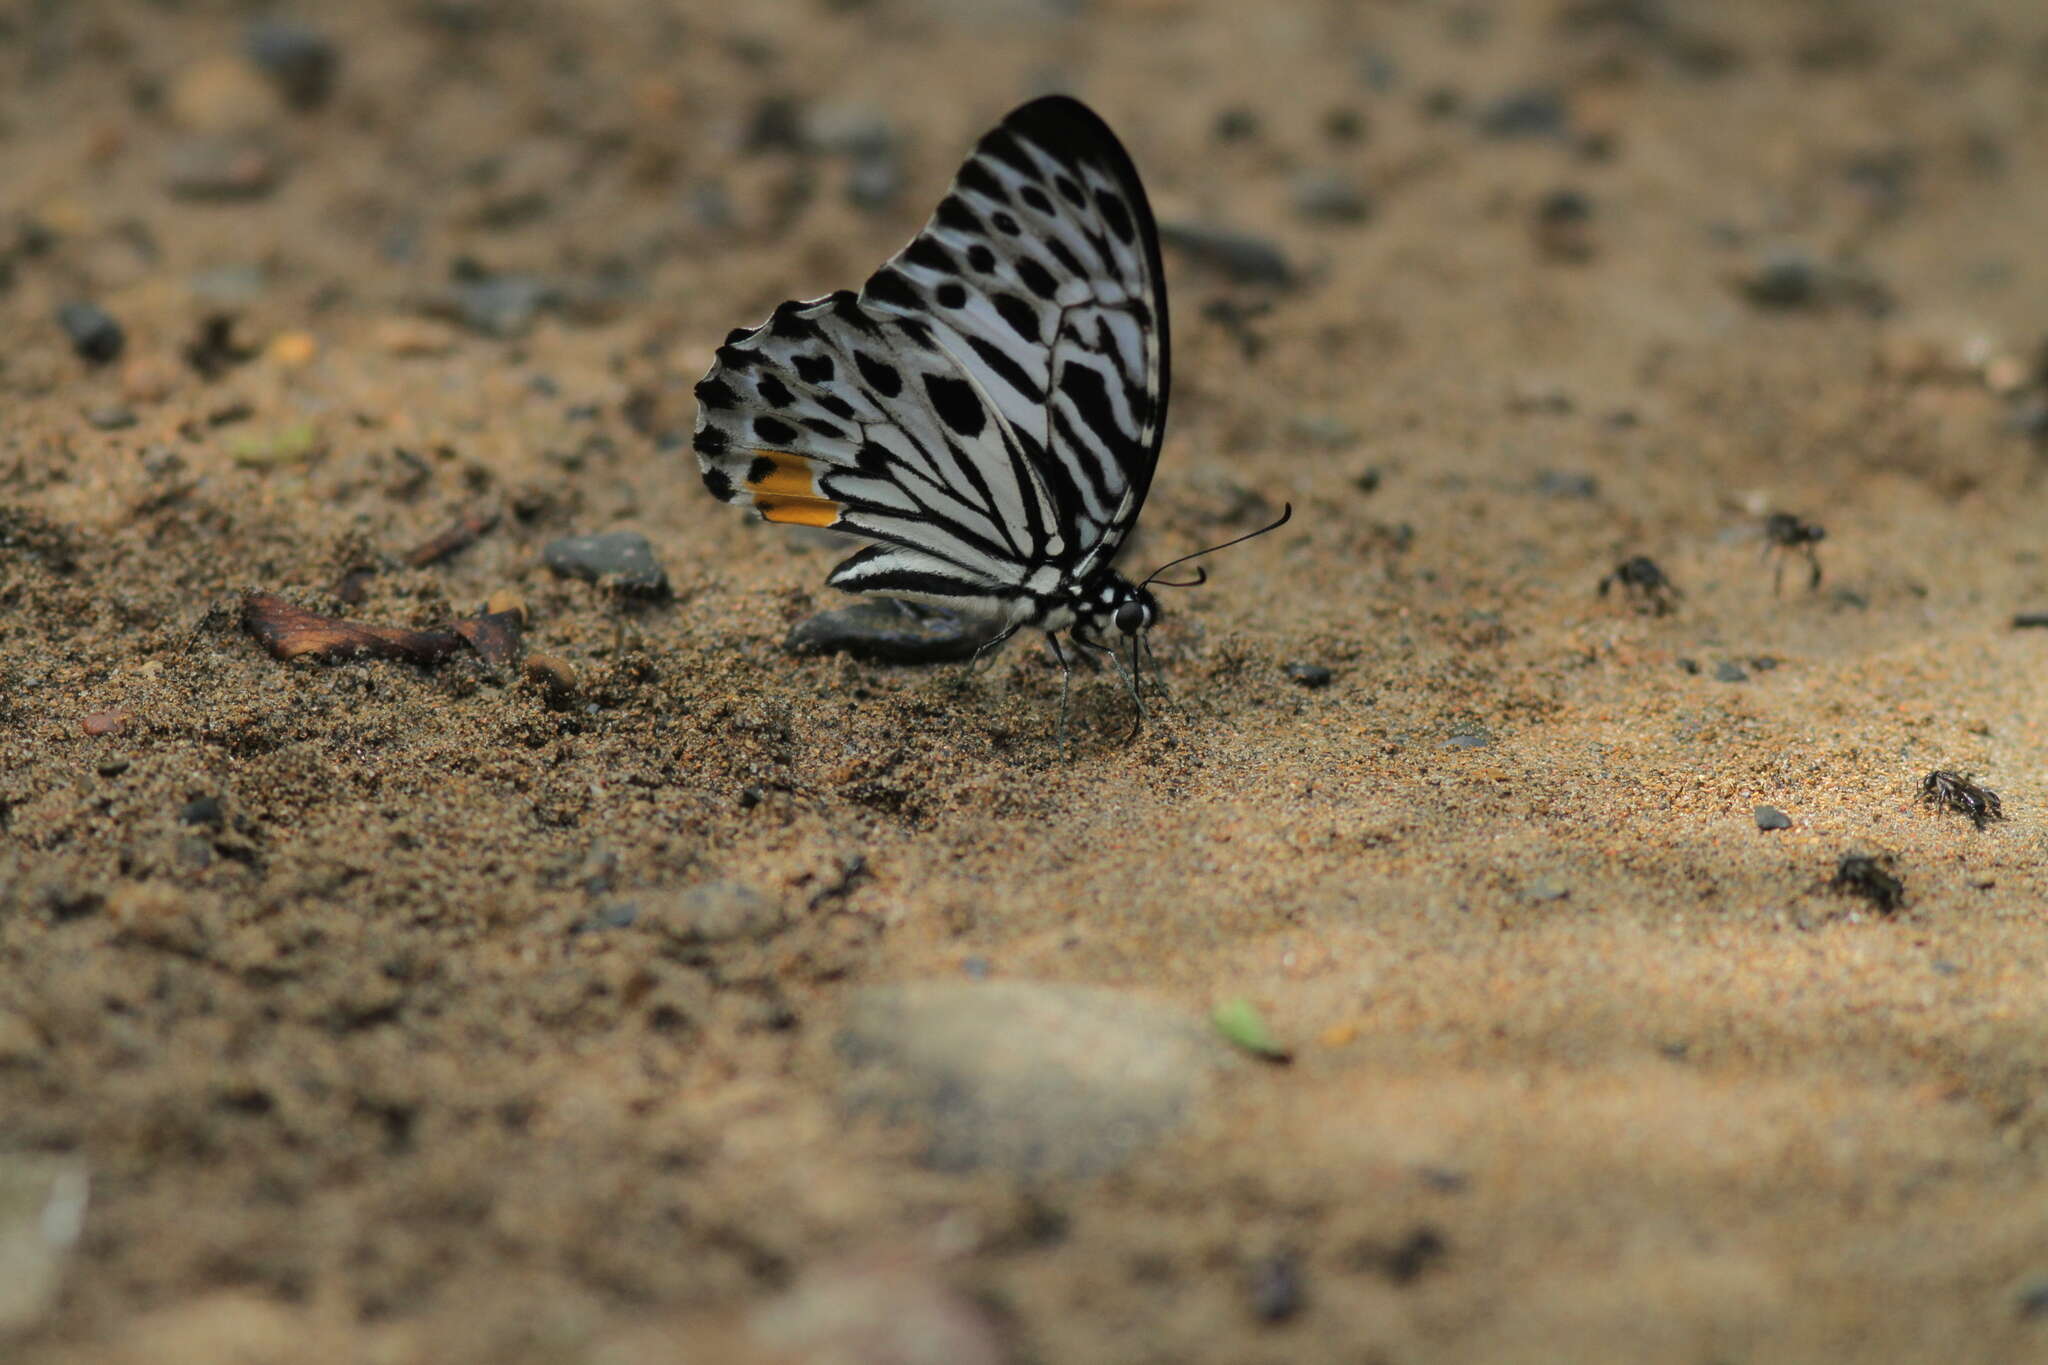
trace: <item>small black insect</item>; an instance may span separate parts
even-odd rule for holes
[[[1921,788],[1921,800],[1925,804],[1963,814],[1971,818],[1977,829],[1983,830],[1989,822],[2004,819],[2002,804],[1996,793],[1975,783],[1966,776],[1949,770],[1936,770],[1926,775]]]
[[[1774,596],[1781,592],[1785,558],[1795,552],[1803,553],[1810,567],[1809,590],[1817,590],[1822,580],[1822,569],[1814,547],[1827,536],[1824,528],[1788,513],[1777,512],[1767,515],[1763,529],[1767,557],[1774,553],[1779,554],[1774,575]]]
[[[1599,582],[1599,595],[1605,599],[1611,587],[1618,585],[1639,610],[1660,616],[1670,613],[1683,595],[1658,564],[1647,556],[1638,555],[1622,562]]]
[[[1828,888],[1839,893],[1859,896],[1870,901],[1881,914],[1892,914],[1904,904],[1904,884],[1894,871],[1895,862],[1891,855],[1852,853],[1841,856]]]

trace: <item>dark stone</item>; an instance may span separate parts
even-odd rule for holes
[[[1331,223],[1360,223],[1370,217],[1373,205],[1369,195],[1346,176],[1332,172],[1306,172],[1294,178],[1291,194],[1294,210],[1299,216],[1312,221]]]
[[[667,596],[670,583],[647,538],[637,532],[619,531],[568,537],[554,541],[543,549],[544,563],[558,575],[604,584],[628,595],[658,598]]]
[[[1477,123],[1480,131],[1491,138],[1526,138],[1559,136],[1566,130],[1567,112],[1564,101],[1557,91],[1545,88],[1511,92],[1496,99],[1480,112]]]
[[[1764,805],[1755,808],[1754,817],[1757,828],[1763,831],[1771,831],[1791,828],[1793,823],[1786,813],[1772,806]]]
[[[125,345],[125,335],[121,326],[109,313],[91,302],[75,301],[60,306],[56,312],[56,320],[69,339],[75,354],[90,364],[99,365],[111,362],[120,355]]]
[[[480,333],[503,339],[523,335],[541,308],[553,306],[561,300],[556,288],[529,275],[495,274],[480,272],[463,272],[453,287],[454,312],[463,324]]]
[[[1731,660],[1725,660],[1715,665],[1714,676],[1717,681],[1728,683],[1741,683],[1748,680],[1748,674],[1739,664]]]
[[[954,662],[969,659],[997,633],[995,624],[969,620],[945,611],[889,599],[862,602],[852,606],[818,613],[793,626],[783,643],[785,651],[797,655],[847,654],[869,662],[912,664]]]
[[[1327,687],[1334,679],[1334,672],[1326,666],[1301,662],[1292,662],[1285,665],[1283,671],[1287,677],[1305,689],[1315,690]]]
[[[180,824],[201,826],[218,829],[224,825],[225,817],[223,806],[218,797],[211,795],[201,795],[188,801],[180,811],[177,818]]]
[[[271,19],[254,22],[247,31],[246,50],[251,61],[271,79],[291,107],[305,112],[321,107],[330,98],[340,63],[339,49],[324,34],[288,20]]]
[[[1285,1251],[1259,1259],[1251,1268],[1248,1280],[1249,1297],[1253,1314],[1260,1322],[1277,1325],[1293,1318],[1303,1310],[1306,1298],[1300,1261],[1293,1253]]]
[[[1263,237],[1189,222],[1169,222],[1158,225],[1160,238],[1165,245],[1183,253],[1192,261],[1219,272],[1236,283],[1287,286],[1296,282],[1296,272],[1278,246]]]
[[[1765,307],[1796,308],[1813,304],[1820,293],[1820,271],[1812,259],[1800,252],[1783,251],[1767,256],[1742,282],[1743,293],[1753,302]]]

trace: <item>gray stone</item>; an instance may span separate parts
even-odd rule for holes
[[[1748,675],[1738,662],[1725,660],[1715,665],[1714,678],[1718,681],[1726,683],[1741,683],[1748,680]]]
[[[1792,824],[1790,817],[1783,811],[1768,805],[1755,807],[1754,817],[1758,830],[1769,831],[1791,828]]]
[[[56,320],[70,341],[76,355],[92,364],[105,364],[119,357],[125,345],[125,334],[119,322],[103,309],[89,302],[75,301],[61,305],[56,312]]]
[[[855,996],[836,1044],[845,1072],[841,1099],[852,1112],[878,1112],[893,1122],[919,1125],[928,1136],[923,1159],[937,1169],[958,1171],[990,1168],[1030,1177],[1085,1177],[1113,1171],[1183,1122],[1230,1056],[1202,1022],[1173,1009],[1107,989],[1020,981],[926,982],[867,989]]]
[[[1219,272],[1239,283],[1285,286],[1293,284],[1297,274],[1279,247],[1265,238],[1190,222],[1168,222],[1159,224],[1160,241],[1194,261]]]
[[[966,619],[941,610],[885,599],[817,613],[794,626],[782,644],[786,651],[797,656],[845,653],[865,661],[904,664],[953,662],[970,659],[996,632],[991,624]]]
[[[665,597],[670,583],[647,538],[637,532],[616,531],[560,538],[544,547],[544,563],[558,575],[601,583],[633,596]]]
[[[1349,178],[1334,172],[1306,172],[1297,176],[1292,183],[1291,196],[1295,212],[1305,220],[1328,223],[1358,223],[1370,218],[1373,206],[1370,196]]]
[[[726,881],[710,881],[693,885],[665,898],[643,901],[635,921],[682,945],[722,943],[771,937],[786,926],[788,917],[782,905],[747,885]]]
[[[76,1160],[29,1153],[0,1153],[0,1341],[35,1326],[54,1304],[66,1263],[82,1229],[88,1195],[88,1180],[84,1166]]]

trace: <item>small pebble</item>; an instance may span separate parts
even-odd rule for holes
[[[567,537],[552,542],[543,549],[544,561],[557,575],[605,584],[629,595],[659,598],[668,595],[669,580],[646,537],[633,531],[618,531]]]
[[[1763,805],[1755,808],[1754,819],[1759,830],[1770,831],[1791,828],[1792,824],[1790,817],[1783,811],[1771,806]]]
[[[56,312],[56,320],[69,339],[75,353],[86,362],[96,365],[109,363],[120,355],[125,345],[125,335],[121,326],[110,314],[90,302],[75,301],[61,305]]]
[[[1717,681],[1728,683],[1740,683],[1748,680],[1748,674],[1739,664],[1731,660],[1724,660],[1715,666],[1714,677]]]
[[[751,887],[730,881],[710,881],[691,886],[644,908],[649,927],[677,943],[690,945],[772,937],[786,925],[788,918],[783,906]]]
[[[87,422],[97,430],[117,430],[135,426],[138,420],[133,410],[122,404],[104,404],[86,409],[83,414]]]
[[[534,653],[527,656],[522,666],[525,678],[540,689],[549,707],[561,711],[574,701],[578,690],[576,673],[570,664],[556,656],[544,653]]]
[[[1820,291],[1820,270],[1812,259],[1804,253],[1793,251],[1780,251],[1767,256],[1741,282],[1742,291],[1753,302],[1765,307],[1796,308],[1813,304]]]
[[[254,22],[247,32],[246,51],[251,61],[269,78],[292,109],[312,111],[324,105],[331,96],[340,63],[340,52],[326,36],[308,27],[287,20],[271,19]]]
[[[571,928],[572,934],[576,934],[631,927],[636,921],[640,912],[637,904],[630,902],[620,902],[603,907]]]
[[[103,777],[114,777],[125,773],[131,765],[131,761],[124,757],[115,757],[102,760],[96,766],[97,774]]]
[[[1225,143],[1247,141],[1257,136],[1260,131],[1260,121],[1253,111],[1239,107],[1234,107],[1219,112],[1212,126],[1212,136],[1216,141]]]
[[[1263,237],[1185,221],[1159,224],[1160,241],[1194,261],[1219,272],[1237,283],[1285,286],[1293,284],[1297,274],[1278,246]]]
[[[81,729],[87,736],[103,736],[121,733],[128,726],[133,714],[131,708],[121,707],[90,714],[81,719]]]
[[[1316,690],[1329,686],[1334,677],[1332,670],[1325,666],[1302,662],[1290,662],[1284,666],[1283,671],[1288,678],[1307,690]]]
[[[259,135],[228,135],[190,138],[175,145],[166,156],[165,186],[174,197],[195,200],[229,201],[261,198],[276,188],[284,169],[277,153]]]
[[[2012,628],[2017,629],[2033,629],[2048,628],[2048,611],[2016,614],[2012,619]]]
[[[1507,139],[1557,136],[1565,131],[1567,120],[1566,105],[1557,91],[1546,89],[1531,89],[1503,95],[1480,111],[1477,127],[1487,136]]]
[[[1306,172],[1296,177],[1292,183],[1291,196],[1294,210],[1301,217],[1311,221],[1329,223],[1356,223],[1365,221],[1371,215],[1372,201],[1365,191],[1347,177],[1333,172]]]
[[[1248,1286],[1252,1312],[1260,1322],[1276,1325],[1290,1320],[1301,1312],[1305,1304],[1305,1291],[1299,1259],[1292,1252],[1281,1252],[1261,1259],[1251,1267]]]
[[[527,275],[460,271],[453,293],[454,311],[461,322],[477,332],[497,338],[514,338],[524,333],[540,310],[559,302],[559,292],[546,283]]]
[[[225,821],[224,808],[219,798],[212,795],[201,795],[188,801],[178,814],[177,820],[180,824],[213,828],[221,828]]]
[[[1541,253],[1549,259],[1567,262],[1583,262],[1593,255],[1590,225],[1592,217],[1592,201],[1576,189],[1553,190],[1537,203],[1534,226],[1535,239]]]
[[[1526,885],[1523,890],[1523,899],[1532,903],[1546,903],[1564,899],[1570,895],[1569,887],[1556,879],[1545,877],[1539,877]]]
[[[2017,1315],[2024,1322],[2035,1322],[2048,1321],[2048,1277],[2032,1279],[2022,1286],[2016,1298]]]
[[[1590,500],[1598,497],[1599,485],[1596,475],[1581,472],[1549,470],[1538,470],[1535,482],[1536,491],[1545,496],[1567,500]]]
[[[885,149],[878,152],[860,155],[854,162],[848,173],[846,188],[847,200],[856,207],[869,212],[883,211],[893,206],[901,197],[906,181],[899,158],[893,149]]]

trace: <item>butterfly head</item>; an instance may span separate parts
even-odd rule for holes
[[[1103,635],[1112,629],[1125,638],[1140,636],[1157,622],[1161,613],[1156,599],[1148,587],[1132,583],[1115,570],[1105,570],[1085,587],[1074,610],[1077,622],[1088,635]]]

